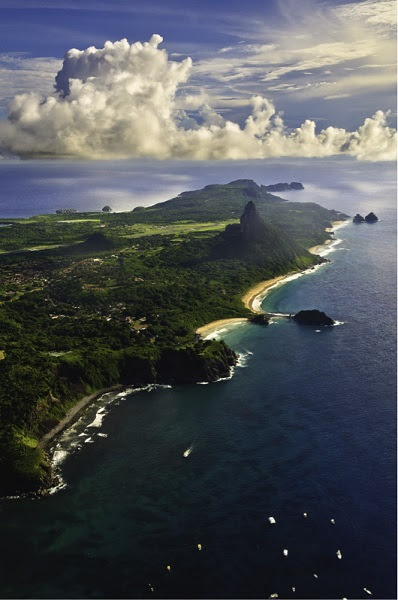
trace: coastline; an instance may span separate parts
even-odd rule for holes
[[[308,249],[309,252],[314,255],[318,255],[335,241],[337,241],[329,238],[322,243],[314,246]],[[335,221],[331,223],[332,227],[325,228],[325,232],[332,233],[336,230],[349,223],[349,220],[343,221]]]
[[[330,244],[334,241],[330,239],[328,239],[322,244],[317,245],[310,248],[308,250],[311,254],[315,255],[319,255],[319,254],[325,247],[330,246]]]
[[[196,333],[205,339],[208,339],[208,336],[225,327],[242,324],[248,321],[248,319],[244,317],[239,317],[235,318],[228,318],[215,321],[206,324],[196,329]]]
[[[105,394],[114,391],[120,391],[125,387],[120,384],[118,384],[108,388],[104,388],[84,397],[80,400],[71,408],[67,412],[64,418],[39,440],[38,447],[39,447],[45,450],[56,435],[60,433],[70,425],[85,407]]]
[[[270,289],[277,285],[281,285],[284,280],[301,273],[301,271],[294,271],[281,275],[271,279],[260,282],[246,291],[242,297],[242,301],[245,307],[250,310],[253,314],[261,314],[265,311],[261,310],[260,305]],[[211,339],[218,336],[221,333],[232,327],[242,325],[250,320],[246,317],[236,318],[228,318],[210,322],[196,329],[196,334],[200,335],[203,339]]]
[[[261,304],[271,288],[287,283],[291,278],[303,275],[312,272],[322,265],[314,265],[303,271],[298,270],[267,280],[258,283],[245,292],[242,297],[242,301],[245,307],[255,314],[260,314],[265,312],[261,310]],[[216,336],[227,328],[248,322],[248,318],[230,318],[214,321],[206,324],[196,329],[196,333],[205,339],[209,339]],[[318,255],[321,251],[329,248],[336,240],[328,238],[322,243],[307,249],[311,254]],[[342,221],[337,221],[331,222],[331,226],[325,229],[326,233],[331,233],[349,223],[349,219]]]
[[[250,289],[243,295],[242,300],[246,308],[247,308],[256,314],[258,314],[265,312],[261,310],[260,305],[262,301],[265,297],[270,289],[279,284],[291,276],[301,272],[302,271],[292,271],[284,275],[281,275],[271,279],[260,282]]]
[[[265,312],[261,310],[261,304],[266,296],[272,288],[282,285],[292,279],[311,272],[321,265],[314,265],[303,271],[299,270],[290,272],[258,283],[245,292],[242,298],[243,305],[254,314],[260,314]],[[79,417],[82,410],[91,403],[107,393],[124,389],[124,385],[117,384],[116,385],[96,391],[91,394],[84,397],[68,410],[64,418],[38,441],[38,447],[47,450],[50,443],[55,437],[69,426]],[[200,335],[203,339],[209,339],[217,337],[221,333],[232,327],[242,325],[248,322],[248,317],[237,317],[233,318],[220,319],[206,324],[196,329],[196,334]],[[323,249],[336,241],[329,238],[322,244],[310,248],[307,250],[313,254],[317,254]],[[329,233],[349,222],[348,220],[332,222],[332,227],[326,228]]]

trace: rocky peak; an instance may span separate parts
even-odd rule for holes
[[[243,213],[240,219],[240,228],[243,241],[247,242],[254,241],[264,238],[266,228],[263,220],[259,214],[256,206],[253,201],[249,201],[246,205]]]

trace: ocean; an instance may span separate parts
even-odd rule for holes
[[[152,388],[109,395],[97,401],[60,440],[56,453],[64,488],[41,500],[16,499],[0,501],[2,560],[0,564],[0,596],[4,598],[271,598],[366,598],[396,598],[396,196],[395,165],[338,160],[299,160],[227,163],[82,163],[1,161],[2,192],[0,217],[36,214],[66,207],[100,209],[107,203],[117,210],[163,200],[182,191],[239,178],[253,178],[259,183],[301,180],[306,190],[285,196],[298,201],[313,201],[349,214],[375,212],[380,219],[375,225],[350,223],[335,232],[339,241],[328,255],[330,264],[272,290],[262,304],[269,311],[289,313],[316,307],[340,322],[338,326],[319,330],[277,318],[268,328],[245,324],[218,333],[242,358],[231,379],[212,384]]]

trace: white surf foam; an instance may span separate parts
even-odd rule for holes
[[[251,357],[254,354],[251,352],[246,352],[242,353],[238,353],[238,357],[236,366],[241,368],[245,368],[247,367]]]
[[[86,427],[90,428],[94,427],[99,428],[102,426],[102,423],[106,413],[104,412],[97,412],[95,419]]]
[[[219,340],[222,336],[222,334],[224,334],[232,329],[246,324],[247,322],[246,320],[242,320],[244,321],[233,322],[223,325],[209,333],[208,335],[204,337],[204,340]]]
[[[109,434],[100,432],[94,434],[94,428],[98,429],[103,425],[103,420],[109,411],[108,408],[111,404],[116,405],[121,401],[127,399],[127,395],[144,391],[150,391],[162,388],[164,389],[173,387],[169,385],[156,385],[151,384],[138,388],[129,387],[117,394],[114,392],[108,392],[96,400],[92,406],[88,407],[72,425],[62,432],[57,444],[52,452],[51,463],[55,473],[57,482],[48,492],[53,494],[66,487],[67,483],[62,478],[61,468],[63,463],[68,456],[81,450],[87,442],[89,444],[96,442],[97,437],[107,438]],[[87,424],[88,420],[93,413],[94,408],[97,407],[94,420]]]
[[[252,307],[255,312],[262,312],[261,306],[264,300],[272,290],[274,290],[284,285],[301,277],[315,272],[327,263],[320,263],[322,264],[312,266],[311,268],[302,271],[288,276],[278,281],[274,284],[265,290],[255,298],[252,304]]]
[[[49,495],[52,495],[58,492],[67,487],[67,485],[64,480],[63,480],[59,478],[59,482],[54,486],[49,489]]]
[[[216,383],[229,380],[234,376],[235,368],[236,367],[231,367],[229,376],[222,378],[217,379],[214,383]]]
[[[61,449],[61,447],[57,446],[53,454],[52,459],[52,463],[53,467],[56,467],[61,464],[65,460],[68,455],[68,451],[64,449]]]
[[[215,330],[207,335],[204,339],[207,340],[216,340],[220,339],[221,334],[227,332],[229,328],[223,327],[220,328]]]

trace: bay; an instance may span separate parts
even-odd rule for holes
[[[347,225],[335,233],[342,240],[328,256],[332,263],[272,291],[263,304],[269,311],[294,312],[303,308],[319,308],[344,324],[320,330],[277,319],[267,328],[245,325],[225,332],[224,340],[243,356],[231,380],[211,384],[147,390],[103,399],[89,409],[62,443],[68,455],[60,467],[66,488],[43,500],[10,500],[1,502],[0,523],[2,534],[1,597],[80,598],[140,597],[183,598],[263,598],[275,593],[284,598],[366,598],[365,586],[377,598],[396,598],[396,288],[395,175],[391,165],[333,161],[298,161],[237,165],[203,166],[200,176],[182,164],[173,167],[175,174],[185,175],[181,190],[211,182],[250,177],[261,183],[302,180],[307,190],[288,198],[311,201],[352,214],[374,211],[381,219],[375,225]],[[47,163],[21,163],[20,185],[26,193],[40,169],[47,173]],[[101,407],[106,411],[101,428],[88,427]],[[155,168],[154,181],[166,170],[168,165]],[[3,214],[12,211],[9,190]],[[36,199],[20,211],[32,210],[41,199]],[[37,212],[51,210],[46,199]],[[51,163],[66,173],[71,166]]]

